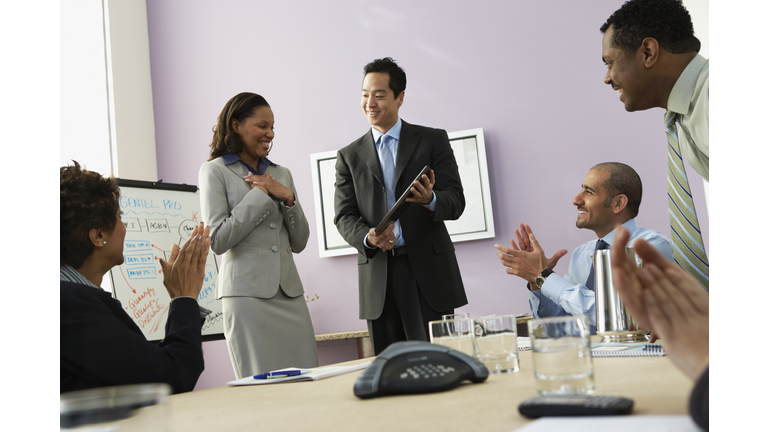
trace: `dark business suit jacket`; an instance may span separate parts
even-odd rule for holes
[[[465,201],[457,164],[445,130],[409,124],[403,120],[397,155],[395,177],[395,196],[399,198],[426,164],[435,171],[434,191],[437,199],[434,215],[418,204],[410,203],[400,218],[401,227],[407,250],[407,255],[420,290],[431,308],[437,311],[444,311],[466,305],[467,301],[453,245],[443,221],[458,219],[464,211]],[[336,162],[335,223],[342,237],[358,251],[360,318],[370,320],[378,318],[383,310],[386,289],[387,269],[387,254],[381,251],[369,258],[366,254],[363,239],[371,227],[375,227],[387,213],[386,195],[383,176],[371,130],[338,152]]]
[[[165,329],[165,339],[157,346],[149,342],[118,301],[107,292],[87,285],[60,281],[60,392],[127,384],[150,383],[168,383],[175,393],[192,391],[204,367],[202,344],[200,311],[196,300],[192,298],[178,298],[171,302]]]

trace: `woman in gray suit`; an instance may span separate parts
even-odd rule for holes
[[[273,112],[263,96],[251,93],[240,93],[228,101],[218,118],[211,146],[210,159],[200,167],[199,180],[202,219],[211,227],[211,249],[223,257],[217,285],[217,298],[222,299],[225,335],[235,375],[239,378],[288,367],[316,367],[318,363],[314,332],[305,299],[303,287],[293,259],[293,253],[299,253],[305,248],[309,235],[309,226],[297,197],[290,171],[267,160],[275,133]]]

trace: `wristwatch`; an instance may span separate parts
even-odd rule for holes
[[[536,286],[540,289],[541,289],[547,277],[553,273],[554,273],[552,269],[547,268],[544,270],[536,277],[535,282]]]

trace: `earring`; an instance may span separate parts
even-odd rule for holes
[[[105,244],[108,242],[104,241],[102,243],[103,245],[107,245]]]

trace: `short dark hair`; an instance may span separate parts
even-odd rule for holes
[[[239,154],[243,150],[238,133],[233,130],[232,125],[232,120],[235,119],[241,123],[254,114],[254,111],[259,107],[269,105],[263,96],[254,93],[244,92],[238,94],[230,99],[225,105],[218,117],[211,145],[209,161],[228,153],[232,153]]]
[[[399,96],[401,92],[406,89],[406,72],[390,57],[386,57],[381,59],[377,59],[367,64],[364,68],[364,76],[370,73],[387,73],[389,76],[389,88],[393,91],[395,99]]]
[[[104,178],[101,174],[81,168],[77,161],[73,161],[74,165],[60,167],[60,263],[69,265],[76,269],[80,268],[84,262],[94,251],[94,246],[90,239],[89,234],[92,229],[99,229],[110,232],[116,228],[120,191],[115,177]]]
[[[657,40],[661,48],[676,54],[691,52],[699,52],[701,45],[699,39],[694,36],[694,30],[690,15],[680,0],[629,0],[610,16],[600,29],[604,34],[611,25],[614,31],[611,43],[628,54],[634,54],[644,39],[649,37]]]
[[[602,186],[607,190],[609,197],[608,201],[620,194],[626,195],[628,201],[627,207],[632,218],[637,217],[642,199],[642,183],[640,178],[634,169],[625,164],[617,162],[608,162],[595,165],[592,170],[610,173],[609,177]]]

